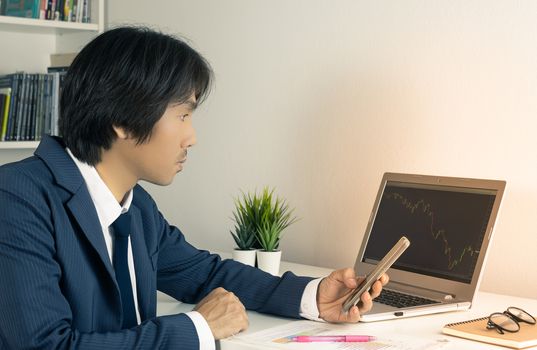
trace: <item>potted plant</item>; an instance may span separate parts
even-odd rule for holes
[[[297,219],[293,214],[293,209],[290,209],[285,200],[274,195],[274,190],[270,190],[265,186],[259,198],[253,198],[257,200],[257,209],[256,233],[257,239],[262,249],[257,251],[258,268],[274,275],[278,275],[281,258],[281,251],[279,247],[281,235],[283,230],[295,222]]]
[[[233,260],[249,265],[254,266],[256,257],[256,250],[254,246],[257,242],[255,219],[255,213],[253,213],[256,209],[252,202],[251,196],[243,193],[241,198],[237,198],[235,201],[235,210],[233,213],[233,218],[235,223],[234,232],[230,231],[231,234],[237,246],[233,252]]]

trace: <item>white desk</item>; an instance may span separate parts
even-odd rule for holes
[[[537,314],[537,300],[482,292],[478,292],[477,298],[471,310],[446,313],[387,321],[368,323],[359,323],[352,326],[356,333],[375,335],[389,334],[394,335],[403,335],[432,340],[448,339],[448,345],[441,350],[492,349],[507,349],[505,348],[457,338],[441,334],[441,328],[445,324],[486,316],[495,311],[503,311],[509,306],[518,306],[535,315]],[[260,314],[256,312],[248,311],[250,326],[246,332],[251,333],[290,322],[290,319]],[[158,298],[157,315],[166,315],[190,311],[194,306],[189,304],[183,304],[159,292]],[[325,276],[333,270],[329,269],[304,265],[282,262],[281,271],[291,271],[298,275],[303,275],[317,277]],[[220,350],[260,349],[263,347],[247,345],[232,339],[220,340]],[[306,349],[322,349],[322,344],[311,344]]]

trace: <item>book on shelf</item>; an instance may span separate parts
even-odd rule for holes
[[[19,83],[22,79],[21,73],[14,73],[16,74],[7,75],[0,78],[0,87],[11,87],[11,95],[10,104],[7,106],[8,110],[7,116],[5,113],[5,118],[4,122],[6,125],[6,132],[2,137],[1,141],[10,140],[13,128],[14,120],[14,115],[17,113],[18,101],[20,93],[19,92]]]
[[[59,98],[65,72],[55,72],[44,74],[30,74],[21,72],[0,76],[0,141],[33,141],[40,140],[43,134],[58,135],[57,122],[59,115]]]
[[[5,15],[6,1],[7,0],[0,0],[0,15]]]
[[[91,0],[0,0],[0,15],[48,20],[85,23],[91,23]]]
[[[9,107],[11,98],[11,87],[0,88],[0,103],[1,101],[0,108],[0,140],[4,139],[7,129],[7,115],[9,111]]]
[[[526,323],[520,322],[520,330],[514,333],[504,332],[504,334],[499,333],[496,329],[487,329],[488,317],[483,317],[466,321],[448,324],[443,327],[442,333],[468,339],[506,347],[520,349],[537,346],[537,325],[531,325]]]
[[[39,10],[40,0],[2,0],[6,2],[3,14],[7,16],[19,17],[34,18],[38,18],[39,14]]]

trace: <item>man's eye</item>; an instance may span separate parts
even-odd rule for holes
[[[180,117],[181,121],[183,121],[184,123],[185,119],[190,115],[186,114],[185,115],[181,115]]]

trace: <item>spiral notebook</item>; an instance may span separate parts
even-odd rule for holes
[[[520,349],[537,346],[537,325],[532,325],[524,323],[520,323],[520,330],[515,333],[510,333],[506,332],[503,334],[498,333],[495,329],[488,329],[486,328],[488,317],[475,319],[456,323],[446,324],[441,331],[445,334],[502,346],[511,348]]]

